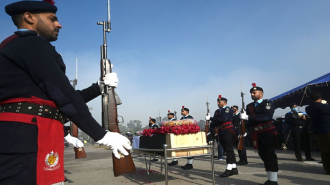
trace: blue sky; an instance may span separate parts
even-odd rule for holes
[[[162,0],[111,0],[111,10],[112,30],[108,37],[108,58],[110,58],[119,77],[119,85],[116,90],[124,103],[118,107],[118,114],[124,116],[125,122],[136,119],[141,120],[143,125],[147,124],[149,116],[156,117],[160,109],[162,117],[166,116],[167,110],[175,110],[179,111],[182,105],[189,108],[191,115],[198,120],[205,119],[206,109],[205,100],[208,93],[211,112],[216,110],[216,99],[219,94],[228,99],[228,105],[236,104],[241,105],[240,92],[240,82],[242,77],[246,104],[251,102],[249,90],[253,82],[265,89],[264,98],[271,98],[275,96],[329,72],[330,44],[330,1],[326,0],[311,1],[307,0],[280,0],[274,1],[252,0]],[[52,43],[62,55],[67,66],[67,75],[70,79],[74,79],[75,67],[75,58],[79,59],[79,69],[77,89],[82,89],[97,81],[99,77],[100,46],[102,42],[102,27],[95,22],[106,20],[107,13],[106,0],[89,1],[85,0],[57,0],[55,5],[59,8],[57,15],[63,27],[60,31],[59,39]],[[0,34],[0,40],[4,39],[17,29],[12,24],[10,17],[4,12],[4,6],[15,1],[5,0],[0,2],[3,11],[0,11],[0,20],[2,27]],[[94,117],[100,122],[101,99],[97,98],[88,104]],[[275,113],[276,117],[282,115],[285,111],[278,109]]]

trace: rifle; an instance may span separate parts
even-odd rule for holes
[[[243,135],[245,134],[245,120],[241,120],[241,138],[240,136],[237,148],[239,150],[243,150],[243,145],[244,139]],[[242,114],[245,110],[244,108],[245,106],[244,99],[244,95],[245,95],[242,91],[242,80],[241,83],[241,91],[242,105],[241,112]]]
[[[104,76],[112,72],[111,65],[111,61],[107,57],[107,45],[106,32],[110,33],[111,29],[110,14],[110,4],[109,0],[108,1],[108,20],[101,22],[97,22],[98,25],[103,25],[103,45],[101,45],[101,80],[100,87],[102,95],[102,127],[109,130],[109,131],[114,132],[120,133],[118,126],[117,110],[117,106],[115,94],[114,89],[104,84],[103,81]],[[128,173],[136,171],[135,165],[128,150],[129,155],[127,156],[121,155],[120,159],[118,159],[112,154],[114,174],[115,177]]]
[[[209,120],[206,120],[205,130],[206,138],[209,137],[207,135],[209,132]],[[209,114],[210,113],[209,106],[210,103],[208,101],[208,97],[207,95],[206,102],[207,110],[207,114]]]
[[[85,148],[78,148],[74,147],[75,157],[75,159],[85,158],[87,157],[85,152],[84,149]],[[74,137],[79,138],[78,133],[79,135],[79,131],[77,126],[72,122],[70,122],[71,134]],[[75,90],[77,83],[77,79],[78,81],[77,77],[78,69],[78,59],[76,59],[76,75],[75,79],[69,81],[72,82],[73,87]]]

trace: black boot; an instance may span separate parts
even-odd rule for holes
[[[246,161],[240,161],[235,164],[242,165],[247,165],[249,163]]]
[[[155,162],[159,160],[156,158],[154,158],[150,161]]]
[[[306,161],[315,161],[315,159],[311,157],[310,158],[306,158]]]
[[[232,168],[233,175],[238,175],[239,173],[238,174],[238,169],[236,168]]]
[[[173,161],[170,163],[168,163],[169,166],[173,166],[178,164],[178,161]]]
[[[220,177],[228,177],[234,175],[232,170],[227,170],[226,168],[226,170],[222,175],[221,173]]]
[[[185,164],[187,165],[180,167],[184,170],[188,170],[193,169],[193,165],[191,164]]]
[[[268,180],[263,184],[259,184],[262,185],[278,185],[278,183],[273,181]]]

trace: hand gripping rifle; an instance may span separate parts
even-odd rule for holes
[[[74,147],[75,157],[75,159],[78,159],[87,157],[85,152],[84,149],[85,148],[78,148]],[[71,134],[74,137],[79,138],[78,134],[79,132],[78,127],[72,122],[70,122]],[[74,90],[77,84],[77,82],[78,78],[77,80],[78,66],[78,59],[76,59],[76,75],[75,79],[69,81],[72,82],[72,83]]]
[[[101,45],[101,83],[100,87],[102,95],[102,127],[109,130],[109,131],[114,132],[121,133],[118,127],[117,108],[115,93],[113,88],[104,84],[102,81],[105,75],[112,72],[111,65],[111,61],[107,57],[107,45],[106,32],[110,33],[111,29],[110,14],[110,4],[109,0],[108,1],[108,21],[97,22],[98,25],[103,25],[103,45]],[[121,155],[121,159],[117,159],[112,153],[114,176],[116,177],[128,173],[136,171],[134,163],[130,154],[126,156]]]
[[[244,136],[243,136],[245,133],[245,120],[241,120],[241,138],[240,136],[237,148],[239,150],[243,150],[243,146]],[[244,108],[245,106],[244,99],[244,95],[245,95],[242,91],[242,80],[241,83],[241,91],[242,105],[241,112],[242,114],[245,110]]]

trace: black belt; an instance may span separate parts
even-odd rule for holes
[[[271,123],[269,124],[268,124],[260,126],[253,127],[254,131],[258,131],[266,129],[274,126],[275,125]]]
[[[303,128],[305,126],[293,126],[293,128]]]
[[[218,126],[218,129],[221,129],[232,125],[234,124],[231,123],[227,124]]]
[[[33,115],[39,116],[43,117],[57,120],[63,123],[66,122],[66,121],[63,115],[61,114],[59,110],[50,106],[45,105],[41,105],[28,103],[11,103],[9,104],[4,104],[0,106],[0,113],[8,112],[15,113],[19,113]]]

